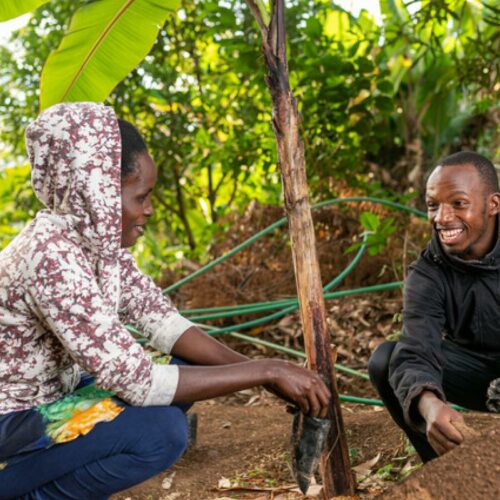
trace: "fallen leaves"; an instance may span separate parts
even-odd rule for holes
[[[373,467],[379,460],[381,455],[379,452],[375,457],[360,464],[352,468],[355,472],[357,477],[357,482],[362,481],[363,478],[370,474]]]
[[[218,484],[217,489],[222,490],[226,490],[231,489],[231,480],[223,476],[218,480]]]
[[[256,497],[249,497],[253,500],[268,500],[271,498],[274,500],[286,500],[294,498],[300,498],[315,499],[320,497],[322,490],[322,485],[316,484],[310,486],[305,496],[301,492],[299,488],[295,485],[284,485],[273,487],[247,486],[241,486],[236,484],[228,487],[218,487],[215,491],[230,492],[245,492],[249,493],[253,492],[266,493],[265,495],[260,495]],[[229,497],[217,497],[219,498],[214,500],[222,500]],[[221,484],[221,480],[219,480],[219,485]]]
[[[296,484],[285,484],[273,486],[256,485],[248,484],[240,484],[237,480],[232,481],[228,478],[222,476],[218,481],[217,486],[214,490],[222,492],[261,493],[265,493],[265,495],[260,495],[256,497],[249,497],[245,496],[245,498],[251,498],[251,500],[285,500],[298,498],[305,499],[316,499],[321,497],[322,491],[322,484],[317,484],[313,476],[309,489],[304,497]],[[214,500],[222,500],[229,497],[219,497]]]
[[[167,490],[171,488],[173,483],[173,480],[176,474],[176,472],[175,471],[170,474],[166,476],[163,480],[161,485],[162,489],[163,489]]]

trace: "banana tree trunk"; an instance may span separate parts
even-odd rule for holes
[[[314,230],[308,194],[303,144],[299,132],[299,118],[296,101],[290,89],[287,66],[283,0],[273,0],[271,17],[269,21],[261,1],[246,0],[261,29],[263,41],[263,53],[267,70],[266,81],[272,99],[273,111],[272,121],[277,143],[279,165],[282,177],[285,207],[288,219],[297,290],[309,368],[317,371],[333,393],[328,416],[333,420],[326,450],[321,458],[321,470],[325,497],[354,494],[355,484],[351,469],[337,389],[330,337],[327,327],[320,271],[317,257]]]

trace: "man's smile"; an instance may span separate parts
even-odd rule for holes
[[[448,245],[453,244],[459,241],[464,232],[464,228],[451,228],[447,229],[443,228],[436,228],[441,241]]]

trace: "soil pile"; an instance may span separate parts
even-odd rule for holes
[[[426,464],[423,468],[412,475],[403,483],[390,489],[382,496],[378,497],[389,500],[417,499],[422,500],[445,500],[457,498],[465,498],[472,500],[500,498],[500,432],[497,421],[495,425],[490,425],[489,430],[483,431],[480,437],[466,441],[460,446],[443,456]],[[499,418],[491,415],[491,419]]]

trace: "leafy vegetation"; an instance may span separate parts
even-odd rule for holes
[[[386,246],[388,237],[396,231],[395,219],[392,217],[388,217],[382,221],[378,214],[370,212],[362,212],[360,216],[360,224],[366,230],[361,234],[366,236],[364,243],[356,242],[347,249],[347,253],[357,250],[364,244],[366,245],[369,255],[376,255],[382,251]]]
[[[145,0],[136,0],[132,2],[122,0],[113,2],[94,2],[83,5],[73,16],[67,32],[57,50],[52,51],[45,64],[42,74],[40,90],[40,106],[42,110],[51,105],[63,101],[80,101],[85,100],[100,101],[105,99],[119,81],[125,77],[145,56],[150,50],[156,38],[159,29],[169,14],[178,7],[179,0],[168,0],[161,3]]]
[[[397,0],[380,0],[382,19],[380,24],[365,10],[355,17],[333,3],[320,0],[292,0],[287,3],[287,26],[291,83],[299,103],[311,194],[313,201],[355,192],[404,200],[421,189],[424,172],[441,156],[462,148],[473,148],[495,160],[500,152],[499,97],[500,12],[494,1],[440,0],[416,3]],[[243,0],[182,1],[176,15],[169,15],[161,28],[140,22],[137,26],[144,38],[140,45],[144,55],[155,40],[146,58],[120,82],[106,99],[122,117],[136,123],[146,137],[159,169],[155,219],[137,251],[148,271],[157,276],[161,267],[183,256],[202,260],[214,239],[225,237],[227,213],[244,210],[250,203],[281,204],[281,187],[271,126],[270,101],[265,87],[258,29]],[[62,98],[61,89],[72,80],[60,80],[57,50],[68,46],[63,35],[80,22],[89,25],[82,14],[97,2],[60,0],[40,6],[25,27],[13,34],[10,44],[0,48],[0,140],[4,146],[0,160],[4,165],[0,195],[0,245],[4,246],[39,206],[29,194],[29,179],[25,165],[23,129],[39,112],[41,94],[43,106]],[[104,98],[112,86],[97,71],[90,69],[91,82],[83,82],[72,99]],[[113,76],[117,82],[141,59],[124,46],[127,55],[118,55],[108,69],[122,68]],[[381,237],[370,248],[378,252],[392,229],[391,221],[379,221],[377,232]],[[77,66],[88,52],[82,48],[74,57]],[[89,41],[103,26],[88,27]],[[115,41],[122,39],[119,26]],[[99,87],[102,98],[92,92]]]
[[[0,22],[8,20],[14,18],[31,11],[32,10],[47,2],[49,0],[18,0],[15,2],[2,2],[0,5]]]

